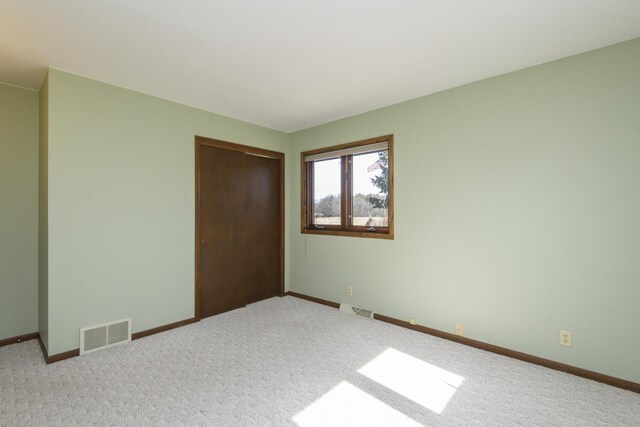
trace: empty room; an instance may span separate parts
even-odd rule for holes
[[[640,426],[640,0],[464,0],[336,1],[0,0],[0,426],[182,425],[223,426]]]

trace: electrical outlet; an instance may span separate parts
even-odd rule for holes
[[[571,331],[561,330],[560,333],[560,344],[564,346],[571,347],[572,345],[572,333]]]
[[[346,288],[346,292],[347,296],[352,296],[352,293],[353,291],[351,286],[349,286]]]
[[[416,325],[416,319],[414,318],[410,318],[409,321],[410,324],[412,325]]]
[[[464,327],[462,323],[456,323],[455,326],[455,334],[460,336],[464,336]]]

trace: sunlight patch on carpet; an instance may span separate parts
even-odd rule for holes
[[[391,407],[350,383],[344,380],[292,418],[300,427],[314,427],[343,425],[354,426],[368,426],[379,425],[399,427],[416,427],[421,425],[401,412]]]
[[[440,415],[464,380],[464,378],[393,348],[388,348],[361,368],[357,372],[426,408]]]

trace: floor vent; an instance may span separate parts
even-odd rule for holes
[[[348,313],[354,315],[367,318],[373,319],[374,315],[373,311],[359,307],[354,306],[344,303],[340,303],[340,311]]]
[[[82,328],[80,330],[80,353],[81,355],[131,341],[131,318],[120,320]]]

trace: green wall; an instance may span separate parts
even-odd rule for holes
[[[79,328],[131,316],[134,332],[194,317],[194,221],[195,215],[194,134],[289,153],[289,135],[121,88],[50,69],[48,84],[49,95],[48,164],[48,309],[49,355],[79,347]]]
[[[453,333],[455,322],[462,322],[468,337],[626,379],[640,382],[640,342],[636,328],[640,323],[640,261],[640,38],[621,44],[493,78],[295,133],[290,156],[291,218],[299,218],[299,151],[395,133],[395,240],[391,241],[290,233],[291,290],[335,301],[348,301],[400,319],[417,318],[417,323]],[[573,348],[559,346],[559,330],[573,330]],[[345,286],[353,286],[353,297],[346,297]]]
[[[38,93],[30,90],[0,84],[0,339],[31,333],[37,331],[38,266],[38,220],[37,216],[38,200]]]

